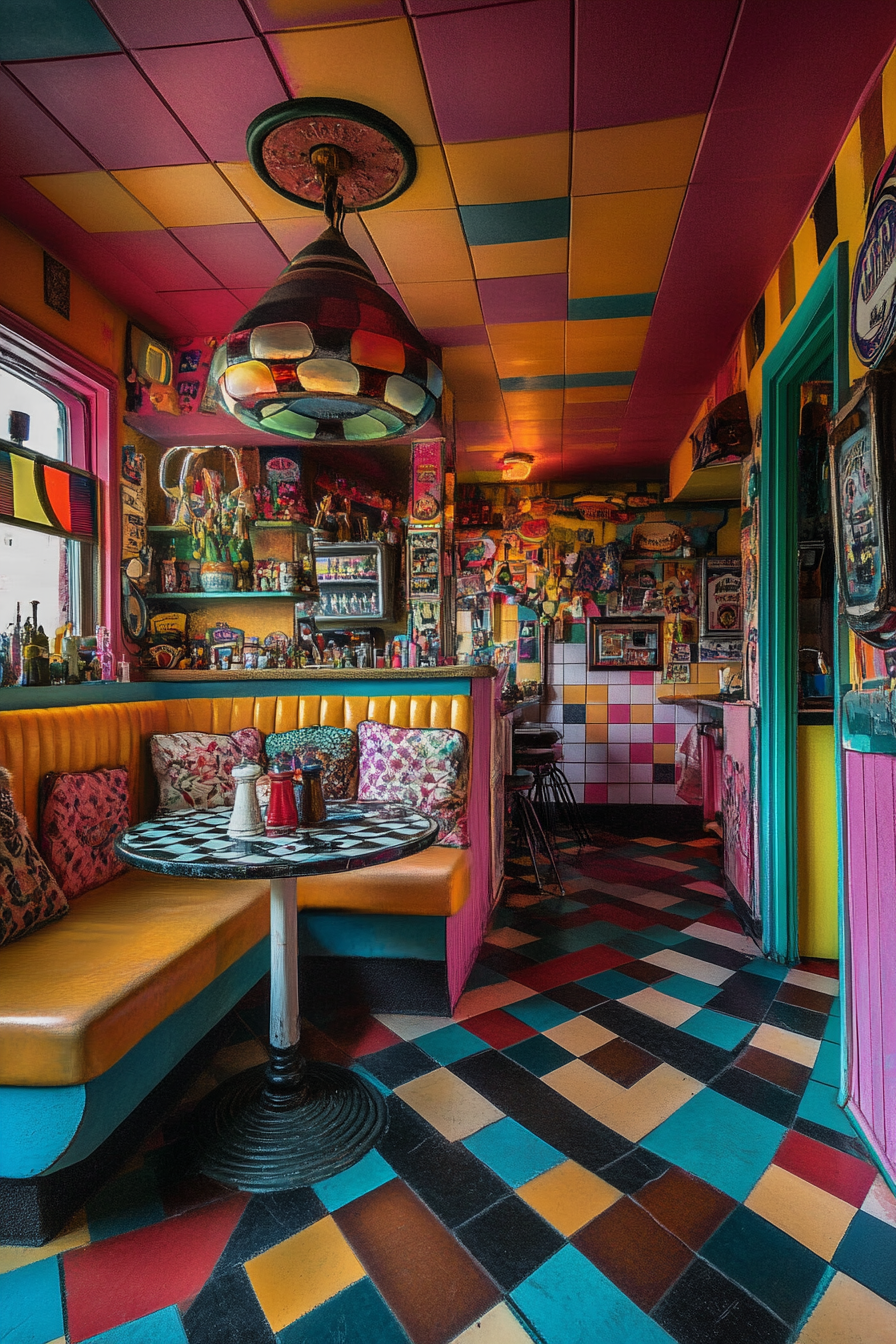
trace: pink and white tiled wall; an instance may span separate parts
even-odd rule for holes
[[[676,770],[675,749],[698,718],[697,707],[658,700],[661,673],[650,671],[589,671],[584,641],[550,645],[546,721],[562,730],[564,770],[577,800],[586,804],[680,804],[675,791]],[[580,627],[572,626],[574,640]]]

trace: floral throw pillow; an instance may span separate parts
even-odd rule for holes
[[[282,752],[294,755],[298,766],[315,761],[321,764],[324,797],[332,799],[344,799],[353,797],[358,759],[358,739],[353,730],[328,726],[315,726],[267,735],[265,748],[269,762]]]
[[[66,898],[38,851],[29,833],[26,821],[17,812],[9,787],[10,775],[0,766],[0,945],[13,941],[44,923],[63,916],[69,910]]]
[[[130,805],[127,770],[123,767],[86,772],[47,774],[42,781],[39,847],[48,866],[69,900],[105,883],[126,870],[127,866],[114,853],[114,841],[130,825]]]
[[[231,771],[244,755],[250,760],[264,764],[262,734],[256,728],[245,728],[228,735],[188,731],[179,733],[154,735],[151,740],[151,757],[160,795],[159,812],[174,812],[194,809],[207,810],[232,807],[235,790]]]
[[[359,800],[405,803],[432,817],[439,824],[439,844],[460,848],[467,846],[466,803],[468,767],[468,749],[466,735],[451,729],[417,729],[396,727],[366,720],[358,726],[360,754]]]

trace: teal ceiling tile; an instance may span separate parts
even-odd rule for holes
[[[531,391],[564,389],[565,381],[563,374],[529,377],[512,377],[500,379],[500,386],[503,391]]]
[[[648,316],[652,314],[656,296],[655,292],[570,299],[568,303],[568,321],[582,320],[605,319]]]
[[[29,0],[26,5],[19,0],[0,0],[0,61],[34,60],[99,54],[120,51],[119,44],[87,0]]]
[[[465,206],[459,207],[468,243],[473,246],[525,242],[567,237],[569,232],[570,202],[569,197],[563,197],[514,203]]]
[[[565,387],[572,388],[596,387],[628,385],[633,383],[635,376],[635,370],[630,371],[621,371],[568,374],[565,379]]]

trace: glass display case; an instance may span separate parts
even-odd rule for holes
[[[317,623],[336,623],[342,626],[356,624],[369,625],[371,619],[388,620],[392,619],[393,599],[392,588],[394,559],[391,547],[379,542],[343,542],[339,543],[316,543],[314,550],[320,597],[313,610]]]

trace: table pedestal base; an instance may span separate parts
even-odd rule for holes
[[[272,1046],[270,1063],[237,1075],[210,1094],[196,1111],[194,1134],[200,1151],[199,1165],[204,1174],[224,1184],[249,1192],[277,1191],[309,1185],[339,1173],[358,1161],[376,1142],[386,1125],[386,1111],[382,1095],[357,1075],[336,1065],[305,1061],[297,1045],[281,1049]]]

